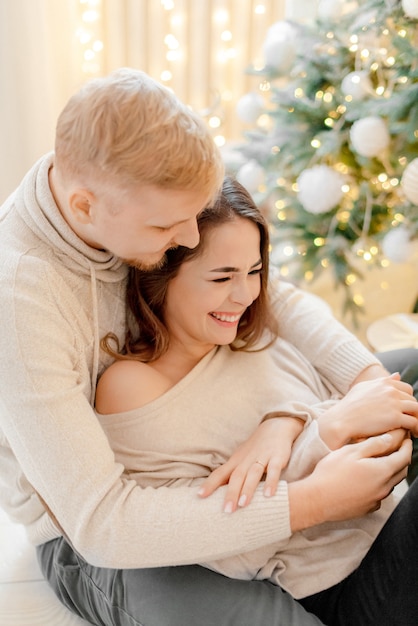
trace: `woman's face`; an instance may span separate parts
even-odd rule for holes
[[[182,265],[177,276],[169,284],[167,294],[165,318],[172,342],[177,341],[187,347],[205,352],[214,346],[230,344],[236,337],[239,320],[245,311],[258,296],[260,292],[262,264],[260,250],[260,234],[257,226],[248,219],[237,217],[234,221],[215,226],[205,235],[205,243],[201,254]]]

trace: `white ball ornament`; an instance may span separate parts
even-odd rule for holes
[[[415,158],[407,165],[403,173],[401,180],[401,185],[404,193],[408,200],[412,203],[418,206],[418,158]]]
[[[409,17],[416,19],[418,19],[418,0],[402,0],[402,8],[405,14]]]
[[[317,165],[302,171],[297,180],[298,190],[298,198],[305,210],[310,213],[315,214],[325,213],[337,206],[343,195],[342,187],[344,182],[344,178],[332,168],[326,165]]]
[[[250,194],[253,194],[257,192],[260,185],[264,184],[265,180],[265,172],[262,166],[254,160],[251,160],[241,166],[236,175],[236,179],[245,187]]]
[[[354,101],[362,100],[373,93],[373,87],[368,72],[364,71],[354,71],[346,75],[341,82],[341,88],[344,95],[351,96]]]
[[[292,67],[296,57],[296,33],[294,27],[289,23],[284,20],[274,23],[268,30],[263,46],[263,53],[265,65],[269,67],[273,68],[281,73],[287,73]]]
[[[380,155],[388,146],[390,142],[390,136],[386,124],[382,118],[377,116],[368,116],[354,122],[350,130],[350,139],[355,152],[363,156],[371,158]]]
[[[259,116],[262,114],[264,106],[264,101],[260,94],[252,92],[246,94],[239,99],[236,106],[236,110],[237,114],[241,121],[250,124],[255,124]]]
[[[399,226],[389,231],[382,240],[382,250],[385,256],[391,261],[398,263],[407,262],[412,253],[412,245],[409,230],[404,226]]]

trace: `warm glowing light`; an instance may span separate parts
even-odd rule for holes
[[[338,218],[341,223],[348,223],[348,222],[350,218],[350,212],[348,211],[339,211],[337,215]]]
[[[88,43],[91,39],[93,35],[89,32],[80,28],[76,32],[76,36],[81,44],[84,45]]]
[[[271,85],[269,81],[263,81],[259,86],[260,91],[266,92],[267,91],[271,90]]]
[[[95,10],[91,9],[91,10],[84,11],[82,15],[82,20],[87,23],[91,23],[99,20],[99,12]]]
[[[214,21],[220,24],[222,24],[228,22],[229,16],[229,12],[225,9],[220,9],[216,11],[215,12],[213,16]]]
[[[166,59],[169,61],[177,61],[181,59],[182,55],[180,51],[174,50],[169,50],[166,54]]]
[[[217,116],[213,116],[209,118],[208,123],[211,128],[219,128],[221,125],[221,119]]]
[[[91,75],[96,75],[101,71],[100,54],[104,48],[103,42],[99,36],[99,31],[101,16],[101,0],[80,0],[79,4],[83,7],[80,16],[80,24],[75,32],[75,36],[81,47],[81,53],[83,61],[81,65],[81,69],[84,74]]]
[[[164,39],[164,42],[170,50],[175,50],[179,48],[180,46],[179,42],[173,34],[167,34]]]

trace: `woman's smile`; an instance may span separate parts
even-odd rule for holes
[[[216,312],[211,312],[209,315],[222,325],[229,326],[227,327],[233,326],[237,326],[240,319],[243,313],[237,314],[226,313]]]

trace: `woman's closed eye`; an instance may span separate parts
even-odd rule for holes
[[[223,283],[228,281],[232,279],[234,275],[225,275],[225,276],[218,278],[212,280],[212,282],[219,283]],[[255,276],[261,274],[263,268],[259,267],[248,272],[248,276]]]
[[[220,278],[214,279],[210,282],[218,283],[221,283],[226,282],[230,280],[231,280],[231,276],[225,276]]]

